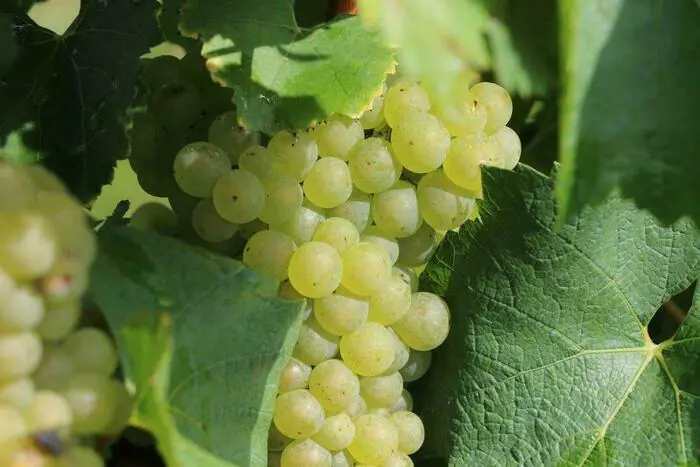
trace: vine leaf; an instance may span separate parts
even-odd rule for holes
[[[116,338],[126,378],[135,384],[137,404],[133,422],[153,432],[158,440],[158,446],[168,465],[196,466],[201,467],[266,466],[267,440],[279,375],[293,348],[302,320],[300,304],[277,299],[277,282],[265,279],[238,262],[199,250],[174,240],[115,227],[100,232],[100,255],[94,267],[91,282],[91,296],[104,313]]]
[[[491,169],[484,171],[485,201],[481,206],[482,222],[465,225],[459,234],[449,233],[424,275],[423,286],[445,297],[452,309],[452,330],[444,346],[436,351],[431,371],[415,391],[426,426],[427,439],[424,455],[442,458],[451,466],[475,465],[500,466],[533,465],[641,465],[651,459],[659,466],[687,465],[700,457],[700,383],[700,292],[685,322],[673,338],[656,346],[648,337],[647,326],[658,307],[700,277],[700,234],[688,221],[664,228],[649,214],[618,198],[611,198],[596,208],[589,208],[556,231],[556,204],[552,194],[554,181],[523,165],[514,172]]]
[[[155,14],[159,3],[155,0],[106,2],[98,0],[83,1],[77,19],[63,36],[37,26],[27,15],[0,8],[0,18],[9,19],[17,48],[15,60],[0,77],[0,142],[13,131],[29,123],[34,123],[34,130],[25,134],[24,141],[27,146],[42,153],[43,163],[61,177],[74,194],[84,201],[92,199],[111,178],[116,160],[127,155],[128,143],[125,135],[126,111],[134,97],[139,58],[161,39]]]
[[[563,220],[580,212],[585,205],[601,202],[610,192],[618,187],[624,197],[633,199],[640,208],[648,209],[666,225],[685,215],[690,215],[700,226],[700,186],[697,182],[697,149],[700,145],[700,134],[697,130],[697,103],[700,99],[700,64],[697,53],[700,48],[700,4],[694,0],[682,0],[662,3],[652,0],[576,0],[563,4],[561,28],[563,43],[562,81],[565,85],[561,122],[562,140],[561,151],[562,171],[557,189]]]

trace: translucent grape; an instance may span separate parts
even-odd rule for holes
[[[329,119],[322,123],[314,130],[313,135],[318,145],[318,152],[321,157],[334,157],[346,161],[349,153],[354,146],[364,138],[364,133],[361,125],[356,121],[348,117],[336,114]]]
[[[323,329],[312,315],[306,321],[301,328],[297,342],[293,352],[293,357],[298,359],[310,365],[317,365],[326,360],[333,358],[338,352],[340,338],[329,333]]]
[[[382,291],[391,278],[391,261],[387,252],[381,247],[372,243],[360,242],[348,248],[342,255],[343,270],[342,279],[342,283],[345,288],[356,294],[363,296],[367,296]]]
[[[363,398],[358,395],[353,401],[350,405],[345,411],[353,420],[367,412],[367,405]]]
[[[59,305],[79,298],[84,294],[88,287],[89,277],[89,270],[83,262],[69,254],[61,254],[56,261],[47,274],[34,283],[37,291],[42,294],[46,305]],[[16,304],[26,307],[25,312],[30,313],[30,303],[25,302]],[[29,299],[29,296],[25,296],[24,299]],[[42,305],[42,314],[45,309]]]
[[[398,450],[405,454],[412,454],[418,451],[424,442],[425,435],[423,423],[417,415],[408,411],[400,411],[391,415],[390,419],[397,428],[399,437],[398,444]]]
[[[183,82],[176,82],[167,84],[158,88],[152,97],[149,109],[164,128],[173,132],[180,131],[195,123],[201,116],[204,109],[204,103],[201,95],[197,87],[189,83]]]
[[[428,113],[414,112],[405,116],[393,130],[391,136],[391,145],[398,161],[409,170],[416,173],[427,173],[440,167],[445,159],[450,143],[450,136],[448,131],[436,117]]]
[[[332,462],[331,467],[351,467],[355,466],[354,460],[348,452],[343,450],[333,453]]]
[[[413,382],[423,377],[430,367],[432,359],[432,353],[429,351],[425,351],[411,350],[407,362],[400,371],[403,377],[405,382]]]
[[[45,340],[52,341],[57,341],[66,337],[76,326],[80,318],[81,314],[80,301],[76,299],[59,305],[52,305],[47,308],[43,318],[35,330],[35,332]]]
[[[281,467],[332,467],[332,456],[330,452],[311,439],[304,439],[295,441],[288,445],[282,453],[281,460]]]
[[[385,96],[383,110],[385,120],[392,128],[396,127],[407,114],[414,112],[427,112],[430,108],[430,103],[429,96],[419,84],[405,81],[400,81],[390,86]]]
[[[112,378],[111,383],[116,402],[110,423],[102,430],[102,434],[115,436],[119,435],[127,426],[134,407],[134,401],[131,395],[122,382]]]
[[[309,390],[321,404],[328,413],[337,413],[342,411],[351,405],[351,404],[360,393],[360,383],[358,378],[345,363],[336,359],[331,359],[320,363],[313,369],[309,378]]]
[[[485,128],[486,134],[492,134],[496,132],[506,125],[512,116],[513,106],[511,98],[508,92],[503,88],[495,83],[485,82],[481,82],[474,85],[470,90],[473,93],[478,97],[481,104],[485,106],[487,114],[487,122]]]
[[[398,431],[394,424],[388,419],[380,415],[368,414],[358,417],[355,421],[356,435],[348,449],[351,455],[358,461],[366,464],[381,465],[385,462],[397,451],[399,439]]]
[[[369,308],[369,302],[364,298],[356,295],[340,287],[334,294],[314,300],[313,306],[315,318],[324,329],[332,334],[341,336],[352,332],[359,328],[367,319]]]
[[[412,184],[403,180],[399,180],[391,189],[375,195],[372,200],[372,213],[375,224],[383,231],[394,237],[399,238],[407,237],[414,234],[420,227],[423,221],[419,208],[416,190]]]
[[[487,111],[485,106],[481,104],[478,97],[473,93],[467,90],[460,90],[459,94],[449,105],[437,107],[434,111],[435,115],[439,118],[453,137],[478,134],[485,130],[487,119]]]
[[[479,196],[482,190],[480,158],[484,148],[483,142],[484,138],[478,135],[474,136],[470,135],[456,138],[451,141],[450,147],[446,158],[443,165],[445,175],[455,184],[473,193],[475,197]],[[486,146],[487,152],[491,147]]]
[[[106,377],[94,374],[83,373],[73,375],[62,393],[71,408],[74,419],[73,427],[76,433],[83,435],[99,433],[107,427],[111,421],[116,407],[117,400],[112,381]]]
[[[503,168],[510,169],[514,169],[517,165],[520,159],[522,149],[520,139],[516,132],[510,128],[505,126],[494,133],[492,137],[498,144],[501,150],[502,164]]]
[[[265,190],[261,182],[253,173],[241,169],[229,171],[217,181],[212,194],[212,200],[217,212],[221,217],[230,222],[239,224],[251,222],[261,214],[265,205]]]
[[[473,193],[457,186],[446,176],[442,170],[438,170],[425,175],[418,184],[417,194],[420,210],[426,223],[435,229],[445,231],[457,228],[468,219],[475,205]]]
[[[301,361],[291,357],[283,369],[280,377],[278,391],[280,393],[298,389],[304,389],[308,387],[308,381],[311,371],[311,366]]]
[[[263,230],[252,236],[248,241],[243,251],[243,262],[248,266],[264,274],[281,281],[287,278],[290,260],[293,254],[296,250],[296,246],[293,240],[288,236],[274,230]]]
[[[318,157],[318,150],[317,143],[306,133],[297,133],[293,134],[283,130],[276,133],[271,139],[267,146],[274,159],[275,168],[280,172],[292,178],[297,182],[303,181],[314,166]]]
[[[388,409],[389,408],[381,407],[370,407],[369,409],[368,407],[366,414],[371,414],[380,416],[384,417],[388,419],[391,414],[390,413]]]
[[[0,448],[0,455],[2,455],[4,449],[12,445],[28,434],[28,430],[25,423],[21,412],[16,408],[4,405],[0,405]]]
[[[208,242],[216,243],[228,240],[238,231],[239,225],[228,221],[221,217],[215,207],[211,199],[201,199],[198,203],[192,213],[192,226],[199,237]]]
[[[439,234],[425,222],[417,232],[408,237],[398,239],[400,253],[397,263],[403,266],[414,267],[425,265],[430,259],[436,251],[439,244],[440,238]]]
[[[392,324],[405,316],[409,309],[411,301],[411,292],[410,285],[405,282],[398,274],[392,274],[391,278],[387,283],[381,292],[376,293],[371,296],[369,302],[369,320],[380,324],[387,325]]]
[[[43,351],[42,359],[32,376],[38,388],[43,389],[61,390],[67,383],[74,372],[74,362],[68,353],[62,346],[50,345],[45,345]]]
[[[411,411],[413,407],[413,399],[410,393],[405,389],[402,392],[402,393],[398,399],[389,407],[389,412],[394,413],[400,411]]]
[[[412,349],[424,351],[436,348],[444,341],[448,334],[450,323],[450,315],[448,307],[442,299],[434,294],[426,292],[417,292],[412,296],[410,309],[404,317],[392,325],[394,329],[403,341]]]
[[[40,363],[42,354],[42,345],[40,340],[34,333],[28,332],[20,332],[20,333],[0,335],[0,381],[9,380],[26,376],[33,372]]]
[[[381,126],[385,121],[383,111],[384,97],[388,87],[384,83],[380,94],[374,97],[368,109],[364,111],[360,117],[359,121],[363,129],[367,130],[370,129],[375,129]]]
[[[215,118],[211,124],[208,131],[208,138],[209,142],[222,149],[227,153],[231,164],[235,165],[239,163],[239,157],[244,150],[249,147],[258,144],[261,136],[256,132],[248,130],[239,125],[236,111],[230,111],[222,114]]]
[[[294,439],[306,438],[313,435],[319,431],[325,419],[325,411],[317,399],[307,390],[300,389],[283,393],[277,396],[274,411],[274,423],[278,430],[284,435]]]
[[[397,372],[403,368],[409,360],[410,350],[406,344],[402,342],[398,335],[391,327],[386,328],[390,331],[393,337],[394,347],[394,358],[391,364],[387,369],[384,374],[385,375]]]
[[[372,137],[358,143],[350,153],[348,165],[355,186],[366,193],[376,193],[388,189],[396,183],[400,177],[402,168],[401,164],[392,153],[391,145],[383,139]]]
[[[360,240],[363,242],[372,243],[382,247],[388,254],[392,265],[396,263],[399,255],[399,246],[396,239],[382,231],[379,227],[374,225],[370,226],[363,232]]]
[[[302,187],[292,178],[285,175],[272,176],[265,182],[265,204],[260,216],[260,220],[271,225],[282,223],[292,218],[297,210],[302,206],[303,198],[303,194]]]
[[[353,223],[359,232],[363,233],[368,226],[372,223],[371,208],[371,196],[356,189],[354,189],[349,199],[344,203],[328,211],[328,215],[334,217],[340,217],[348,220]]]
[[[349,247],[359,242],[359,233],[353,223],[345,219],[338,217],[331,217],[320,223],[312,237],[313,240],[326,243],[335,248],[339,253],[343,253]]]
[[[118,358],[114,344],[110,336],[103,331],[96,328],[84,327],[70,334],[66,339],[63,345],[68,354],[73,361],[73,366],[75,371],[109,376],[116,370],[118,363]]]
[[[302,245],[295,251],[290,260],[288,271],[290,281],[296,290],[306,297],[313,298],[320,298],[331,294],[339,286],[343,272],[343,262],[338,252],[328,244],[320,242],[313,241]]]
[[[143,232],[156,232],[162,235],[170,236],[177,230],[178,219],[174,212],[166,206],[158,202],[149,202],[141,205],[134,211],[129,222],[130,227]]]
[[[5,405],[11,405],[15,407],[23,409],[27,407],[33,399],[35,394],[35,386],[33,380],[28,377],[21,378],[0,382],[0,406]]]
[[[414,463],[409,456],[403,453],[399,452],[395,452],[395,453],[391,455],[387,461],[381,467],[414,467]]]
[[[239,234],[242,238],[246,239],[250,239],[254,235],[260,231],[267,230],[269,226],[265,223],[257,219],[256,220],[243,224],[239,225]]]
[[[339,451],[348,447],[355,435],[355,427],[351,418],[346,413],[342,412],[338,414],[328,417],[325,421],[320,431],[313,436],[313,439],[322,446],[330,451]]]
[[[45,310],[42,297],[28,286],[15,286],[12,280],[8,276],[6,285],[0,284],[0,332],[7,333],[30,330],[40,322],[44,315]],[[0,268],[0,283],[3,282],[3,277],[4,273]]]
[[[401,376],[398,372],[394,373],[369,377],[364,377],[360,379],[360,394],[367,403],[368,407],[378,407],[387,408],[399,398],[403,389],[403,380]]]
[[[45,217],[30,211],[3,213],[3,217],[0,223],[0,268],[5,270],[11,276],[19,280],[34,279],[48,272],[56,259],[58,246],[56,240],[54,227],[47,221]]]
[[[90,448],[81,446],[72,446],[58,459],[55,467],[104,467],[104,462],[100,455]]]
[[[203,198],[210,197],[215,185],[222,175],[230,171],[231,164],[225,152],[221,149],[209,143],[203,142],[194,142],[185,146],[177,153],[173,165],[175,181],[181,190],[192,196]]]
[[[317,162],[311,170],[303,183],[303,189],[306,196],[311,202],[323,208],[333,208],[342,204],[348,200],[352,192],[353,186],[352,177],[349,169],[346,163],[340,159],[333,157],[325,157]]]
[[[340,353],[346,365],[354,372],[362,376],[376,376],[387,370],[394,360],[394,337],[385,327],[376,323],[369,322],[362,325],[358,330],[342,337],[340,341]]]
[[[30,405],[25,409],[24,414],[25,423],[30,431],[35,432],[49,430],[55,430],[66,433],[70,429],[73,418],[71,408],[65,398],[59,394],[55,392],[47,390],[41,390],[36,393]]]
[[[273,167],[274,160],[272,155],[268,149],[259,145],[254,145],[245,149],[240,155],[238,162],[239,168],[249,171],[255,174],[261,181],[265,182],[276,174]]]
[[[392,270],[392,274],[397,274],[405,282],[410,286],[411,293],[414,293],[418,291],[419,283],[419,279],[417,274],[415,270],[409,267],[405,266],[395,266]]]
[[[274,224],[274,229],[284,233],[291,237],[298,246],[312,240],[312,237],[320,223],[326,218],[323,212],[311,206],[307,203],[293,212],[291,217],[286,221]]]

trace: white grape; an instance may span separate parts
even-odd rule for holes
[[[381,230],[394,237],[398,238],[407,237],[415,233],[420,227],[423,222],[418,203],[417,195],[415,187],[410,183],[400,179],[395,185],[388,190],[377,194],[373,197],[372,204],[372,212],[373,218],[376,224]]]
[[[435,229],[445,231],[457,228],[468,219],[474,209],[475,203],[472,193],[456,185],[446,176],[441,169],[427,174],[418,182],[417,194],[420,211],[426,223]]]
[[[292,254],[289,264],[288,273],[290,281],[296,290],[306,297],[313,298],[320,298],[331,294],[338,286],[343,276],[343,261],[339,253],[332,247],[325,243],[313,241],[302,245]]]
[[[381,247],[375,244],[371,243],[360,242],[350,247],[343,253],[342,258],[343,267],[342,280],[343,286],[352,292],[359,295],[366,296],[382,291],[391,278],[391,261],[387,252]]]
[[[306,438],[313,435],[319,431],[325,419],[325,412],[322,406],[316,398],[307,390],[303,389],[299,389],[283,393],[277,396],[274,411],[274,423],[278,430],[284,435],[294,439],[299,439]]]
[[[298,339],[293,352],[293,357],[309,365],[317,365],[324,361],[334,357],[338,352],[340,338],[325,331],[315,319],[313,316],[310,316],[301,327]]]
[[[350,406],[346,408],[345,412],[349,415],[351,419],[355,419],[361,415],[365,414],[367,410],[367,405],[363,398],[358,395],[353,401]]]
[[[389,412],[394,413],[400,411],[411,411],[413,408],[413,399],[410,393],[405,389],[402,392],[402,393],[398,399],[389,407]],[[403,380],[407,382],[409,381]]]
[[[44,345],[42,359],[32,376],[38,388],[58,390],[63,389],[74,373],[74,363],[70,355],[63,346],[53,345]]]
[[[173,167],[175,180],[180,189],[189,195],[202,198],[210,197],[214,186],[221,176],[230,171],[231,164],[227,155],[223,150],[209,143],[203,142],[195,142],[184,146],[176,155]]]
[[[297,182],[303,181],[311,170],[318,158],[318,150],[317,143],[307,133],[297,133],[293,134],[283,130],[276,133],[271,139],[267,146],[273,157],[275,166],[278,171],[292,178]]]
[[[314,130],[313,135],[318,145],[318,152],[321,157],[335,157],[342,160],[347,160],[349,153],[355,145],[364,138],[364,133],[361,125],[356,121],[346,116],[336,114],[329,119],[323,122]]]
[[[347,413],[341,412],[341,413],[328,417],[319,431],[312,438],[322,446],[330,451],[339,451],[348,447],[355,435],[355,427],[352,420]]]
[[[399,255],[399,245],[396,239],[382,231],[379,227],[373,225],[365,229],[360,239],[362,242],[373,243],[383,248],[388,254],[392,265],[396,263]]]
[[[0,406],[5,405],[10,405],[22,409],[28,406],[33,399],[35,394],[35,385],[33,381],[30,377],[25,377],[4,381],[0,385]]]
[[[363,233],[372,222],[371,209],[371,196],[361,191],[354,189],[349,199],[344,203],[328,211],[328,215],[334,217],[340,217],[348,220],[353,223],[359,232]]]
[[[25,422],[30,431],[35,432],[51,430],[55,430],[59,432],[67,433],[71,426],[73,419],[71,408],[65,398],[56,392],[48,390],[41,390],[36,393],[29,406],[25,409],[24,414]]]
[[[247,266],[273,278],[279,281],[286,279],[288,275],[288,270],[291,257],[296,250],[296,246],[293,240],[288,236],[274,230],[263,230],[252,236],[247,242],[243,251],[243,261]]]
[[[396,127],[407,114],[414,112],[427,112],[430,108],[430,101],[428,95],[422,87],[418,84],[405,81],[400,81],[389,87],[384,99],[383,108],[384,117],[386,121],[392,128]]]
[[[514,169],[519,161],[521,156],[522,148],[520,139],[516,132],[507,126],[505,126],[493,134],[492,137],[499,145],[503,162],[502,167],[508,169]]]
[[[332,463],[331,467],[352,467],[356,465],[353,458],[347,451],[344,450],[333,453]]]
[[[202,199],[197,204],[192,212],[192,226],[199,237],[208,242],[215,243],[222,242],[230,239],[239,230],[239,225],[228,221],[219,215],[211,199]]]
[[[394,345],[394,358],[390,366],[386,370],[384,374],[390,374],[396,372],[400,370],[405,366],[408,361],[410,354],[410,350],[407,345],[403,342],[392,328],[388,327],[387,329],[390,331],[393,337]]]
[[[368,407],[388,408],[400,397],[403,389],[403,380],[401,375],[397,371],[386,375],[380,375],[369,377],[364,377],[360,379],[360,394],[367,403]]]
[[[376,323],[369,322],[364,324],[354,332],[343,336],[340,341],[340,353],[346,365],[354,372],[362,376],[373,376],[381,374],[389,368],[393,361],[395,353],[393,336],[385,327]]]
[[[392,268],[392,273],[397,275],[406,283],[410,286],[411,293],[414,293],[418,291],[419,283],[419,278],[414,269],[406,266],[396,266]]]
[[[71,333],[66,339],[63,345],[67,353],[73,361],[73,367],[75,371],[109,376],[116,370],[118,363],[118,356],[114,345],[110,336],[103,331],[96,328],[85,327]]]
[[[396,183],[400,177],[402,168],[401,164],[393,154],[391,144],[379,138],[373,137],[358,143],[350,153],[348,165],[352,176],[352,180],[356,187],[367,193],[376,193],[388,189]]]
[[[308,381],[311,371],[311,366],[301,361],[291,357],[283,369],[280,377],[278,389],[280,393],[298,389],[304,389],[308,387]]]
[[[44,304],[40,295],[27,286],[15,286],[8,276],[9,281],[6,288],[0,284],[0,331],[4,333],[9,333],[19,331],[30,330],[40,322],[44,315],[45,311]],[[4,281],[2,277],[5,273],[0,268],[0,282]]]
[[[21,280],[35,279],[48,272],[56,259],[58,252],[58,246],[54,226],[43,216],[38,213],[29,211],[3,213],[3,218],[0,224],[0,267],[16,279]]]
[[[259,216],[262,221],[271,225],[276,225],[292,219],[296,212],[302,205],[304,197],[302,187],[292,178],[285,175],[276,175],[269,178],[264,184],[265,190],[265,204],[263,209]]]
[[[416,173],[427,173],[440,167],[445,159],[450,143],[450,136],[448,131],[436,117],[428,113],[414,112],[404,117],[393,130],[391,136],[391,145],[398,161],[409,170]]]
[[[240,154],[248,147],[258,144],[260,138],[258,133],[249,130],[239,125],[236,111],[228,111],[216,117],[209,127],[208,134],[208,138],[209,142],[226,151],[230,161],[234,165],[238,164]]]
[[[43,339],[49,341],[58,341],[66,337],[77,325],[81,315],[81,308],[80,301],[76,299],[59,305],[52,305],[47,308],[43,318],[39,325],[35,328],[35,332]]]
[[[412,454],[418,451],[424,442],[425,435],[423,423],[417,415],[408,411],[399,411],[391,415],[390,419],[396,427],[398,432],[398,450],[405,454]]]
[[[116,436],[120,434],[127,426],[131,417],[134,407],[134,400],[124,384],[120,380],[113,379],[110,381],[113,388],[113,393],[116,401],[114,410],[110,422],[100,433],[107,435]]]
[[[251,222],[261,214],[265,205],[265,189],[261,181],[251,172],[239,170],[230,170],[222,176],[216,183],[211,194],[213,203],[220,216],[229,222],[240,224]]]
[[[288,220],[273,225],[273,228],[291,237],[297,245],[301,245],[312,240],[313,235],[320,224],[326,218],[324,212],[306,203],[293,212]]]
[[[335,359],[331,359],[320,363],[313,369],[309,378],[309,390],[321,404],[328,413],[337,413],[342,411],[351,405],[351,404],[360,393],[360,381],[353,371],[342,361]]]
[[[110,379],[100,375],[84,373],[73,375],[61,392],[70,406],[74,420],[73,427],[76,433],[83,435],[99,433],[108,427],[113,417],[117,402],[115,390]]]
[[[314,316],[321,326],[327,331],[332,334],[341,336],[353,332],[366,322],[369,311],[369,304],[366,298],[358,296],[349,291],[345,290],[341,287],[332,294],[328,296],[316,299],[313,304]]]
[[[303,183],[303,189],[306,196],[311,202],[323,208],[333,208],[342,204],[348,200],[353,190],[353,183],[351,174],[347,164],[343,160],[333,157],[326,157],[319,160],[313,167],[306,178]]]
[[[18,333],[0,335],[0,381],[21,378],[30,374],[37,368],[41,360],[42,352],[42,345],[40,340],[37,335],[31,332],[22,332]]]
[[[383,84],[382,89],[379,95],[374,96],[368,109],[366,109],[360,117],[359,121],[363,129],[367,130],[370,129],[375,129],[381,126],[385,121],[383,112],[384,98],[387,88],[386,84]]]
[[[332,467],[332,454],[312,439],[304,439],[292,442],[282,451],[280,467]]]
[[[355,437],[348,448],[351,455],[358,461],[366,464],[381,465],[385,462],[397,451],[398,447],[399,437],[397,428],[390,420],[383,416],[374,414],[367,414],[359,417],[354,421],[356,432]]]
[[[254,145],[245,149],[240,155],[238,162],[239,168],[253,173],[263,182],[265,182],[272,177],[277,175],[274,170],[274,160],[272,155],[268,149],[259,145]]]
[[[485,106],[481,104],[477,95],[465,89],[458,90],[458,96],[448,104],[434,109],[434,113],[443,123],[453,137],[478,134],[485,130],[487,119],[487,111]]]
[[[393,453],[381,467],[414,467],[414,463],[409,456],[401,452],[397,452]]]
[[[485,131],[488,135],[496,132],[506,125],[512,116],[513,106],[511,98],[508,92],[503,88],[495,83],[485,82],[481,82],[474,85],[470,90],[473,93],[478,97],[481,104],[485,106],[487,114],[487,121]]]
[[[5,405],[0,405],[0,447],[4,448],[0,450],[0,456],[5,453],[2,452],[5,448],[14,446],[14,443],[19,442],[22,438],[28,434],[28,429],[26,425],[21,412],[16,408]]]
[[[413,349],[422,351],[431,350],[439,346],[446,338],[449,332],[450,322],[450,315],[448,307],[442,299],[436,295],[428,292],[416,292],[411,299],[411,305],[408,312],[403,318],[392,325],[393,328],[404,342]]]
[[[423,377],[430,367],[432,362],[432,353],[429,351],[425,351],[411,350],[407,362],[400,370],[405,382],[413,382]]]
[[[398,239],[400,253],[397,263],[403,266],[414,267],[422,266],[426,264],[436,251],[440,241],[440,235],[431,227],[425,222],[416,233],[410,236],[405,238]]]
[[[338,217],[331,217],[320,223],[312,237],[313,240],[326,243],[335,248],[339,253],[343,253],[349,247],[359,242],[360,235],[353,223],[345,219]]]
[[[392,276],[383,290],[371,296],[369,302],[369,320],[384,325],[390,325],[397,321],[405,316],[409,309],[411,301],[411,291],[410,286],[398,274],[392,274]]]

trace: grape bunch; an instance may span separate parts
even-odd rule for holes
[[[83,296],[88,284],[89,269],[96,252],[96,239],[81,205],[70,196],[60,181],[43,168],[36,166],[26,167],[4,160],[0,153],[0,465],[10,467],[98,467],[103,465],[102,458],[88,446],[94,436],[114,436],[126,425],[132,409],[131,396],[122,382],[113,376],[118,364],[117,354],[110,336],[100,329],[80,326]]]
[[[242,130],[233,122],[212,124],[207,142],[191,142],[178,152],[173,163],[173,177],[185,202],[172,202],[174,210],[190,215],[193,230],[205,241],[216,243],[239,237],[246,240],[241,258],[247,266],[279,281],[279,297],[305,300],[305,320],[291,358],[282,371],[269,442],[269,464],[282,467],[413,466],[411,457],[422,445],[425,432],[420,418],[412,412],[412,396],[403,386],[424,376],[431,363],[431,352],[448,337],[451,312],[439,296],[418,290],[418,276],[435,251],[444,234],[477,217],[476,199],[482,197],[481,165],[513,169],[522,151],[517,134],[507,126],[513,110],[508,92],[494,83],[481,82],[466,90],[448,106],[434,106],[420,83],[398,80],[373,99],[372,106],[358,120],[337,114],[313,127],[298,132],[278,131],[265,146],[255,143],[233,155],[231,141],[242,142]]]

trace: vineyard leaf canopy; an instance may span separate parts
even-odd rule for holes
[[[452,309],[452,330],[444,346],[435,351],[432,370],[415,393],[421,405],[428,438],[423,455],[446,459],[450,466],[477,465],[644,465],[652,458],[657,466],[685,465],[700,457],[700,293],[675,339],[654,345],[648,337],[647,325],[659,306],[700,278],[700,234],[687,221],[665,229],[650,214],[614,197],[595,208],[590,208],[558,230],[552,180],[522,165],[514,173],[491,168],[484,175],[485,200],[481,206],[482,222],[464,225],[459,234],[449,233],[426,271],[422,285],[444,296]]]
[[[92,199],[111,178],[116,160],[127,155],[128,143],[125,134],[125,112],[134,96],[139,57],[160,40],[155,13],[159,4],[154,0],[105,2],[97,0],[84,0],[77,19],[64,35],[58,35],[37,25],[24,14],[12,13],[10,6],[0,6],[0,17],[9,18],[17,48],[14,60],[0,77],[0,142],[10,133],[32,122],[34,129],[25,134],[24,141],[27,146],[42,153],[45,165],[59,175],[80,199],[86,201]]]
[[[280,128],[303,128],[334,113],[357,116],[370,105],[372,97],[380,92],[386,73],[392,71],[394,65],[392,53],[383,43],[377,33],[365,31],[358,18],[348,18],[325,24],[311,30],[299,27],[294,17],[293,3],[285,0],[266,0],[255,2],[237,2],[230,4],[194,0],[187,2],[182,12],[181,27],[184,34],[201,36],[205,42],[202,53],[208,59],[207,65],[216,80],[236,90],[236,103],[241,123],[247,127],[271,133]]]
[[[282,367],[291,353],[302,321],[300,304],[276,299],[277,282],[265,279],[236,261],[204,252],[174,240],[121,228],[108,228],[100,234],[100,254],[92,275],[91,296],[106,316],[118,344],[127,379],[134,383],[138,400],[133,422],[153,432],[158,439],[160,450],[169,465],[208,467],[245,466],[266,467],[267,431],[271,421],[277,383]]]
[[[562,219],[580,212],[584,206],[602,201],[615,187],[619,187],[624,197],[633,199],[638,206],[649,210],[664,223],[670,223],[684,215],[690,215],[700,226],[700,186],[697,182],[700,135],[697,123],[697,104],[700,100],[700,27],[700,4],[695,0],[660,2],[653,0],[574,0],[563,4],[561,31],[564,43],[562,77],[565,87],[562,114],[562,173],[557,187]]]

